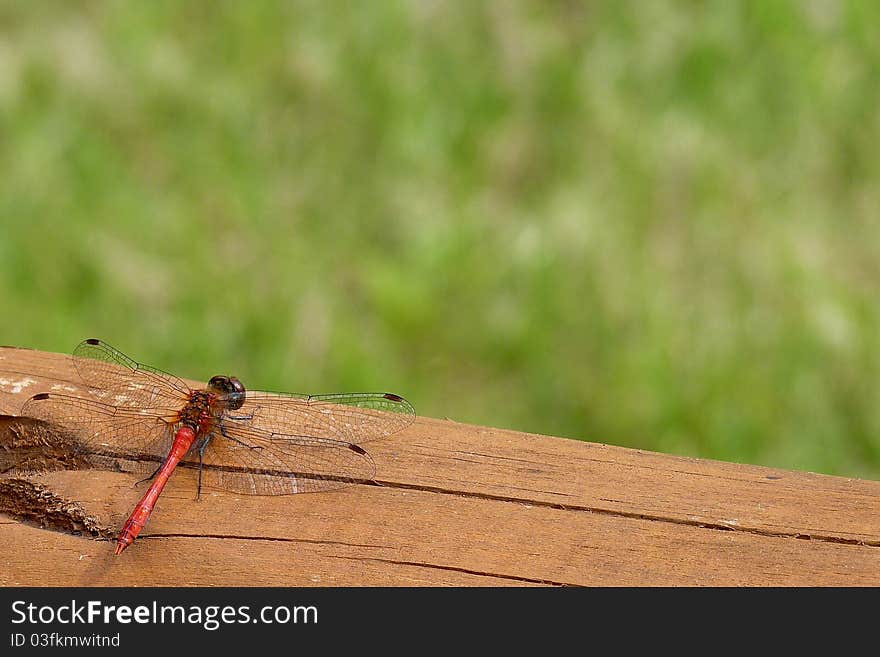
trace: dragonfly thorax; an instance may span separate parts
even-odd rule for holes
[[[216,395],[222,401],[223,401],[228,409],[233,410],[241,408],[244,403],[246,394],[246,390],[244,386],[237,377],[218,375],[211,378],[207,386],[207,391]]]

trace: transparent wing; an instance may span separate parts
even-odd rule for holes
[[[99,339],[88,339],[79,344],[73,353],[74,365],[82,380],[91,388],[104,393],[106,401],[118,407],[136,407],[156,416],[170,416],[184,406],[192,390],[182,380],[172,375],[139,363]]]
[[[138,409],[125,407],[118,407],[98,401],[74,396],[54,393],[42,393],[31,397],[23,406],[19,414],[43,421],[62,433],[74,453],[83,455],[95,468],[127,472],[153,472],[169,452],[173,439],[174,425]]]
[[[249,392],[242,408],[227,413],[224,417],[228,424],[245,423],[269,433],[298,436],[357,444],[396,433],[409,426],[414,420],[415,412],[410,403],[400,396],[390,393],[361,393],[318,395],[304,395],[264,392]]]
[[[281,495],[330,490],[373,479],[375,468],[372,459],[362,448],[347,442],[314,437],[294,436],[267,432],[239,421],[229,422],[220,419],[202,453],[202,485],[246,494],[263,495]],[[184,467],[197,468],[199,464],[199,450],[197,445],[181,462]]]
[[[404,398],[390,393],[361,393],[322,395],[304,395],[263,392],[249,392],[241,409],[225,412],[211,434],[210,442],[202,452],[202,484],[247,494],[275,495],[322,491],[342,487],[358,481],[372,480],[375,469],[373,460],[356,444],[392,434],[410,425],[414,419],[414,409]],[[183,460],[185,467],[198,467],[199,452],[195,450]]]

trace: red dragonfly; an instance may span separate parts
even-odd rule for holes
[[[248,391],[235,376],[215,375],[204,389],[192,389],[179,378],[133,360],[97,338],[82,341],[73,354],[74,367],[89,389],[81,396],[51,392],[34,395],[24,405],[20,414],[40,419],[64,431],[92,466],[116,471],[151,473],[152,483],[128,519],[118,537],[115,555],[128,548],[143,529],[168,479],[177,467],[197,469],[199,494],[203,485],[245,494],[278,495],[322,491],[373,479],[374,461],[358,443],[396,433],[413,423],[414,409],[403,397],[389,393],[310,395]]]

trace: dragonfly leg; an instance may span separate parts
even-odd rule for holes
[[[150,476],[141,480],[137,481],[134,485],[135,487],[141,484],[149,481],[156,477],[156,476],[162,467],[161,463],[153,472]]]
[[[255,414],[253,411],[252,413],[244,415],[232,415],[227,413],[226,416],[229,419],[239,421],[248,421],[253,419]]]
[[[221,422],[220,427],[221,434],[226,438],[240,445],[249,449],[262,449],[262,446],[257,446],[249,445],[238,439],[228,434],[225,427]]]
[[[210,441],[206,440],[201,446],[198,451],[199,457],[198,479],[197,496],[197,501],[200,497],[202,483],[203,457],[204,451],[208,445]]]

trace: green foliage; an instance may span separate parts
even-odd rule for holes
[[[880,21],[880,5],[868,2],[535,2],[21,3],[0,5],[0,335],[3,343],[67,352],[83,337],[101,337],[143,361],[201,380],[221,371],[239,374],[251,387],[312,391],[389,389],[405,395],[426,415],[692,455],[860,476],[880,477],[880,407],[874,403],[880,366],[879,225],[880,50],[871,28]]]

